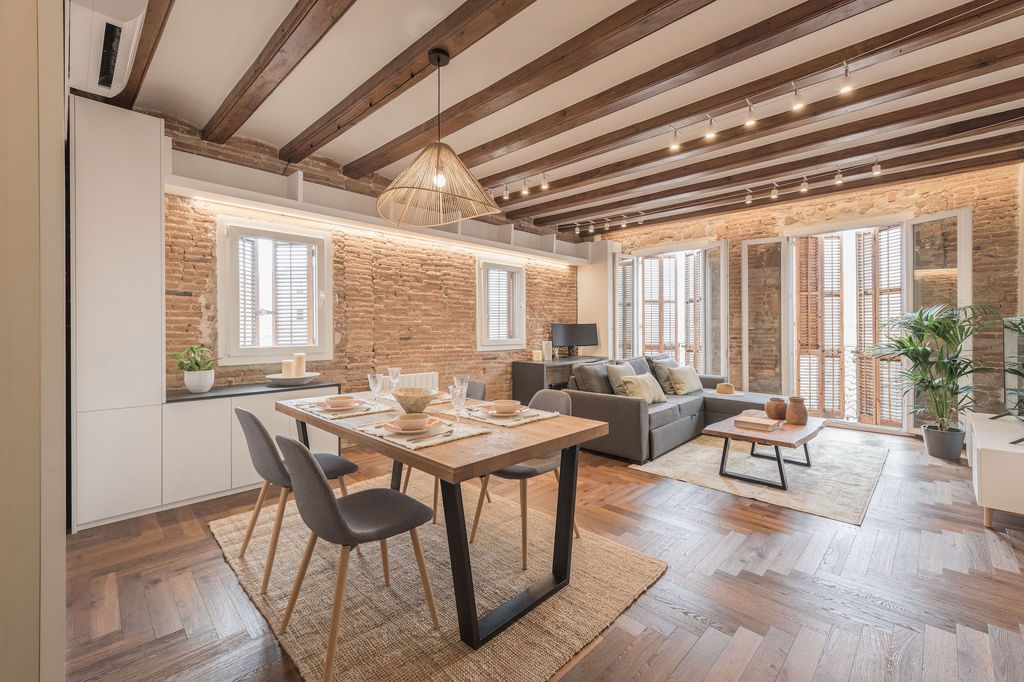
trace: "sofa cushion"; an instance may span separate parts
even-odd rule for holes
[[[609,363],[606,367],[609,382],[615,394],[626,396],[628,394],[622,381],[622,376],[635,376],[636,373],[631,365],[626,363],[618,364],[613,364]]]
[[[703,410],[705,405],[704,393],[694,393],[686,395],[674,395],[666,397],[667,401],[674,404],[678,407],[680,416],[687,417]]]
[[[619,361],[624,364],[628,364],[633,367],[636,375],[650,374],[651,370],[646,356],[638,356],[629,358]]]
[[[694,368],[690,366],[668,367],[669,378],[673,388],[673,392],[678,395],[684,395],[700,391],[704,388],[699,376]]]
[[[675,393],[674,387],[669,372],[670,369],[679,368],[679,362],[673,357],[662,357],[658,358],[652,358],[650,364],[654,375],[657,379],[663,390],[667,394]]]
[[[675,403],[666,401],[667,402],[653,404],[648,406],[648,411],[649,429],[653,430],[659,428],[679,419],[679,408]]]
[[[585,363],[577,364],[572,366],[572,372],[577,384],[579,390],[596,393],[613,394],[612,386],[609,382],[606,362],[600,362],[596,363]]]
[[[648,404],[662,403],[666,401],[665,395],[656,379],[650,373],[636,376],[623,376],[622,380],[626,388],[627,393],[632,397],[644,398]]]

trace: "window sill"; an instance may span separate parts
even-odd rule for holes
[[[518,342],[481,344],[478,341],[477,352],[502,351],[520,351],[526,349],[526,344],[523,340]]]
[[[286,353],[272,353],[257,355],[222,357],[217,360],[217,366],[263,365],[279,364],[283,361],[292,359],[295,352],[306,352],[306,358],[307,362],[312,362],[329,360],[333,360],[333,352],[329,351],[314,353],[308,351],[296,350],[297,351]]]

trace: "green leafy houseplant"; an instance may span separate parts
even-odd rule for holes
[[[171,358],[178,361],[177,367],[186,372],[214,370],[214,359],[210,356],[211,350],[205,347],[198,345],[194,345],[189,347],[178,353],[172,354]]]
[[[891,360],[907,360],[907,368],[900,372],[905,395],[920,396],[924,403],[914,405],[913,412],[935,423],[924,428],[926,448],[933,455],[957,460],[965,438],[963,430],[958,428],[960,415],[974,406],[974,386],[967,380],[975,374],[992,371],[979,363],[963,349],[970,338],[981,331],[999,326],[1000,321],[985,319],[996,312],[990,307],[973,305],[954,308],[938,305],[899,316],[886,325],[887,340],[874,348],[874,356]]]

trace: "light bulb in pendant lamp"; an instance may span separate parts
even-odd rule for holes
[[[673,133],[671,142],[669,146],[669,150],[675,152],[680,150],[681,146],[678,137],[678,130],[673,127]]]
[[[542,174],[542,182],[540,186],[541,191],[542,190],[546,190],[549,188],[549,184],[547,180],[546,173],[546,172]]]
[[[755,126],[757,121],[755,113],[752,104],[748,98],[747,101],[748,107],[746,117],[744,123],[745,127],[749,128]]]
[[[705,139],[710,141],[716,139],[718,133],[715,124],[714,117],[707,113],[708,122],[705,127],[703,135]]]
[[[773,187],[771,191],[770,198],[774,200],[779,198],[779,188],[777,183],[773,182]]]
[[[748,188],[746,191],[744,203],[748,205],[752,203],[753,199],[753,197],[752,193]]]
[[[407,168],[397,176],[377,198],[377,209],[380,216],[396,227],[432,227],[502,212],[494,199],[471,173],[451,147],[440,140],[440,71],[449,61],[449,55],[444,50],[432,49],[428,54],[430,63],[438,69],[438,140],[427,145]],[[508,198],[507,187],[503,198]]]
[[[809,183],[805,175],[799,187],[799,191],[802,193],[807,193],[809,190]]]
[[[793,111],[799,111],[803,109],[805,105],[805,101],[793,81],[793,91],[790,106]]]
[[[851,77],[850,76],[848,64],[845,61],[843,65],[844,70],[844,74],[840,80],[838,93],[843,94],[847,94],[853,91],[854,85]]]
[[[841,169],[837,168],[837,171],[834,178],[834,185],[842,185],[844,181],[843,175]]]
[[[876,156],[874,159],[874,163],[872,167],[872,176],[878,176],[882,174],[882,167]]]
[[[528,196],[530,192],[530,191],[527,184],[527,179],[524,179],[522,188],[520,192],[521,196]]]

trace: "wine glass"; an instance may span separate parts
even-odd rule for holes
[[[393,396],[395,390],[399,387],[399,382],[401,374],[401,368],[393,367],[388,369],[388,373],[390,384],[390,388]]]
[[[369,390],[371,391],[374,404],[378,403],[379,399],[379,395],[383,384],[384,376],[382,373],[369,373],[368,376]]]
[[[466,395],[465,384],[461,387],[454,384],[449,387],[449,393],[454,410],[456,419],[456,428],[460,427],[460,419],[462,415],[463,409],[465,403]]]
[[[468,385],[469,377],[466,375],[453,375],[453,382],[456,387],[462,389],[464,393]]]

